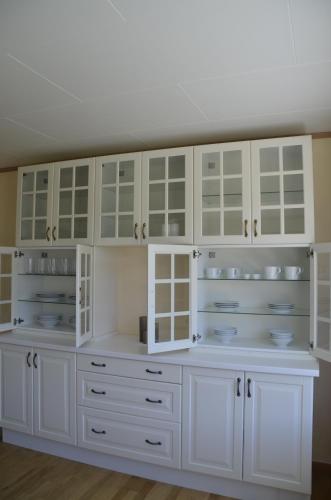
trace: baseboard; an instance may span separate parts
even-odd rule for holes
[[[63,444],[14,431],[3,429],[3,442],[45,453],[71,460],[119,472],[179,486],[239,499],[244,500],[310,500],[310,495],[297,493],[235,480],[226,479],[154,465],[83,449],[75,446]]]

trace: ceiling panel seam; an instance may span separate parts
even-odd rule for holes
[[[296,65],[298,61],[297,58],[296,52],[296,48],[294,32],[294,28],[292,16],[291,4],[291,0],[287,0],[287,8],[288,16],[290,31],[291,42],[292,50],[292,55],[294,64]]]
[[[20,122],[10,118],[2,118],[5,120],[17,126],[25,129],[35,133],[44,137],[52,140],[56,142],[60,141],[56,138],[57,137],[51,136],[38,130],[28,126]]]
[[[38,77],[42,79],[59,90],[63,92],[74,99],[79,102],[84,102],[79,97],[65,89],[65,88],[53,81],[49,79],[45,76],[35,70],[30,66],[25,63],[10,53],[7,53],[6,56],[27,70],[31,72]]]
[[[106,0],[109,5],[122,20],[122,21],[126,23],[127,21],[126,17],[125,17],[119,9],[115,6],[111,0]]]
[[[178,82],[177,86],[189,101],[200,113],[205,119],[207,122],[209,119],[208,117],[201,108],[195,103],[193,99],[187,91],[187,90],[183,88],[183,86],[179,83]]]

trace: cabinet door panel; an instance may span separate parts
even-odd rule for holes
[[[168,149],[143,153],[142,176],[142,237],[143,243],[193,243],[193,148],[184,148]]]
[[[94,212],[94,176],[95,172],[94,163],[94,159],[82,159],[56,163],[54,166],[54,197],[53,210],[52,233],[52,245],[90,244],[93,242]]]
[[[247,373],[246,378],[247,391],[249,381],[250,397],[246,396],[245,405],[244,480],[257,483],[300,492],[309,493],[311,486],[311,439],[312,417],[312,379],[301,377]]]
[[[48,350],[38,350],[35,362],[37,368],[34,367],[34,434],[38,436],[66,443],[76,444],[75,379],[75,355],[71,353],[60,352]]]
[[[16,244],[27,246],[48,246],[52,244],[51,239],[51,233],[53,194],[53,165],[49,164],[35,166],[18,168],[17,195],[17,210],[16,233]]]
[[[302,137],[271,139],[251,142],[252,153],[252,195],[253,227],[253,242],[258,243],[311,243],[314,239],[313,198],[312,155],[311,137],[307,136]]]
[[[250,165],[250,142],[237,142],[239,143],[217,144],[194,147],[194,216],[195,244],[220,244],[225,243],[246,244],[251,242],[250,226],[251,210]]]
[[[99,245],[124,245],[138,244],[140,240],[141,190],[141,153],[133,153],[135,154],[115,155],[99,158],[96,161],[95,229],[95,243]]]
[[[199,368],[184,368],[183,389],[183,420],[185,424],[183,428],[183,452],[182,461],[184,469],[231,478],[241,479],[242,473],[243,408],[244,390],[243,384],[244,376],[242,372],[227,371]],[[237,379],[241,379],[237,387]]]
[[[32,383],[33,379],[32,360],[32,349],[24,347],[3,345],[1,348],[1,425],[6,428],[26,433],[32,434]]]

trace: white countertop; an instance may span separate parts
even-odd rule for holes
[[[75,336],[71,335],[34,333],[14,330],[0,335],[0,343],[6,343],[65,351],[102,356],[167,363],[188,366],[195,366],[224,369],[280,374],[311,376],[319,376],[319,365],[317,360],[308,353],[274,352],[258,352],[253,350],[227,349],[209,347],[199,345],[195,348],[159,354],[147,354],[147,345],[140,344],[134,335],[110,335],[88,342],[79,348],[75,348]]]

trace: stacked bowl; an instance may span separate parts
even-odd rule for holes
[[[235,335],[237,335],[237,328],[230,326],[223,326],[216,329],[214,329],[214,333],[218,341],[223,345],[230,344]]]
[[[272,342],[279,347],[285,348],[288,344],[292,342],[294,336],[292,332],[287,330],[270,330],[270,337]]]

